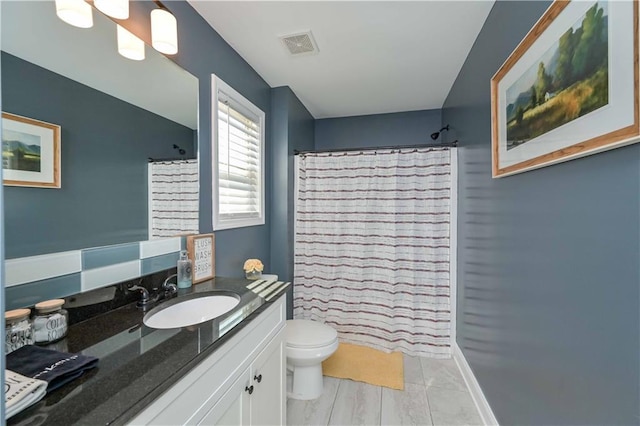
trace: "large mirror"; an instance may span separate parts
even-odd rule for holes
[[[94,26],[87,29],[72,27],[57,18],[54,1],[1,2],[1,77],[2,111],[61,126],[61,188],[4,186],[5,251],[6,259],[144,240],[148,240],[148,159],[197,158],[197,107],[198,79],[147,45],[145,60],[135,62],[117,54],[115,23],[93,9]],[[3,151],[10,149],[3,136]]]

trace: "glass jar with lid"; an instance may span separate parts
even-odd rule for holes
[[[5,351],[7,354],[14,351],[20,347],[34,343],[33,336],[33,327],[29,318],[31,311],[30,309],[15,309],[17,310],[5,311]]]
[[[55,299],[41,302],[35,305],[37,311],[33,321],[35,340],[35,344],[44,345],[60,340],[66,336],[68,328],[68,312],[61,308],[65,301],[62,299]]]

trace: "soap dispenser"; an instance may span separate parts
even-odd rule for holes
[[[178,288],[186,288],[191,287],[192,283],[192,264],[191,260],[187,256],[187,251],[183,250],[180,254],[180,257],[177,264],[177,284]]]

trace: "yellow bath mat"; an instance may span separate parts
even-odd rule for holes
[[[344,343],[340,343],[337,351],[322,364],[324,375],[339,378],[344,378],[379,386],[400,390],[404,390],[403,357],[401,352],[387,353],[367,347]]]

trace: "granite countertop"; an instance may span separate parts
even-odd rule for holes
[[[248,280],[217,277],[212,280],[197,284],[188,289],[179,289],[178,298],[191,294],[216,290],[230,290],[242,296],[238,307],[221,317],[195,326],[164,330],[157,330],[146,327],[142,322],[144,313],[132,303],[69,327],[67,338],[45,347],[75,353],[82,353],[100,358],[97,368],[88,371],[84,375],[47,395],[43,400],[10,419],[8,425],[73,424],[99,425],[104,424],[124,424],[175,383],[197,364],[206,358],[266,308],[267,302],[246,288]]]

